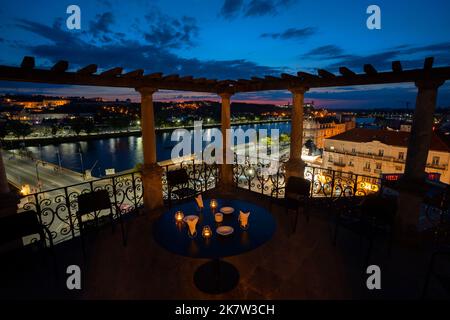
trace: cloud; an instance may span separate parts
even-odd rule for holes
[[[17,19],[17,25],[18,27],[38,35],[55,43],[59,45],[70,45],[71,43],[75,44],[79,42],[78,37],[75,32],[67,32],[61,29],[61,20],[55,20],[53,26],[49,26],[42,24],[23,19]]]
[[[364,64],[371,64],[380,71],[390,70],[392,62],[397,60],[401,61],[404,68],[419,68],[423,66],[424,58],[428,56],[435,56],[435,65],[446,65],[450,64],[450,57],[448,53],[450,50],[450,43],[441,43],[423,46],[414,46],[403,44],[383,51],[365,55],[351,54],[347,53],[341,48],[335,45],[326,45],[315,48],[301,55],[300,59],[308,59],[312,61],[316,60],[324,67],[332,71],[337,71],[338,67],[344,66],[355,69],[353,71],[360,72],[363,68]]]
[[[195,45],[195,39],[198,35],[199,29],[195,18],[184,16],[180,18],[173,18],[163,14],[158,11],[153,11],[152,13],[145,16],[145,17],[149,23],[150,32],[145,32],[144,35],[145,39],[154,46],[164,48],[174,48],[191,47]]]
[[[271,15],[273,16],[279,14],[281,8],[285,8],[296,2],[298,0],[248,0],[244,2],[244,0],[225,0],[221,9],[218,15],[228,19],[235,17],[242,12],[245,17],[258,17],[267,15]]]
[[[261,34],[261,37],[265,38],[269,38],[286,40],[295,39],[303,39],[308,37],[316,33],[316,29],[309,27],[308,27],[300,29],[296,28],[290,28],[280,33],[265,33]]]
[[[95,20],[89,22],[89,30],[93,37],[98,38],[101,36],[107,37],[102,40],[106,40],[108,37],[104,34],[107,34],[111,32],[111,31],[110,27],[113,25],[115,20],[113,14],[110,12],[106,12],[102,14],[97,14]]]
[[[275,15],[277,12],[277,6],[275,2],[274,1],[266,0],[251,0],[248,4],[245,10],[245,16],[258,16],[271,15]]]
[[[243,5],[243,0],[225,0],[220,12],[219,15],[223,17],[228,19],[236,15],[241,9]]]
[[[203,77],[219,79],[228,79],[247,78],[252,75],[257,76],[280,74],[285,69],[260,65],[244,59],[224,60],[223,61],[211,60],[187,59],[170,52],[169,48],[158,46],[153,43],[141,43],[135,40],[121,39],[113,43],[106,43],[97,44],[91,41],[83,40],[82,35],[63,31],[58,23],[50,27],[39,23],[23,20],[19,23],[22,28],[40,36],[52,43],[29,45],[25,48],[33,55],[44,59],[50,64],[60,60],[68,60],[71,64],[71,68],[84,66],[91,63],[98,63],[100,68],[104,69],[121,66],[127,69],[135,69],[142,68],[149,72],[177,73],[181,75],[192,75],[198,77]]]
[[[343,52],[343,49],[335,45],[325,45],[313,49],[306,53],[302,55],[302,58],[328,58],[333,59],[342,56]]]

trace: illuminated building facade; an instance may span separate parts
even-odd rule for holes
[[[309,117],[304,120],[303,139],[304,143],[311,139],[318,149],[323,149],[325,139],[329,138],[355,128],[355,121],[353,117],[349,119],[341,121],[338,118],[330,116],[323,117]]]
[[[346,172],[373,177],[380,177],[383,175],[398,175],[404,172],[406,160],[409,132],[356,128],[333,137],[325,139],[325,146],[323,156],[323,167],[339,171]],[[430,174],[439,175],[439,180],[444,183],[450,184],[449,162],[450,160],[450,149],[437,135],[433,135],[429,152],[425,171]]]

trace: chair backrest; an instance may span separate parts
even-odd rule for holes
[[[17,240],[23,237],[35,234],[40,234],[42,237],[44,234],[44,227],[40,224],[37,213],[34,211],[24,211],[26,212],[18,213],[0,218],[0,243],[7,243],[12,241]]]
[[[102,210],[107,209],[111,209],[111,202],[109,196],[108,190],[99,190],[88,193],[80,194],[78,197],[78,214],[83,215]]]
[[[309,197],[310,193],[311,182],[309,180],[299,177],[298,177],[293,176],[289,177],[287,182],[285,191],[286,197],[291,197],[295,198],[299,196],[304,197]]]
[[[186,170],[187,169],[182,168],[180,169],[173,170],[167,172],[167,182],[170,188],[171,187],[184,184],[185,184],[189,182],[189,176]]]

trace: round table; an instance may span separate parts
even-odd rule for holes
[[[269,240],[275,231],[276,223],[271,213],[265,209],[249,202],[239,200],[217,199],[217,212],[224,206],[235,208],[233,213],[223,215],[223,222],[219,223],[215,222],[213,211],[210,207],[210,199],[204,199],[204,208],[200,210],[194,200],[174,207],[160,217],[155,223],[153,232],[156,242],[168,251],[180,255],[193,258],[207,258],[211,261],[202,265],[194,273],[194,283],[201,291],[214,294],[226,292],[234,288],[239,280],[239,272],[232,264],[222,261],[221,258],[238,255],[252,250],[260,246]],[[177,223],[174,218],[176,211],[181,211],[186,215],[199,215],[196,238],[189,237],[186,223]],[[240,226],[238,219],[240,210],[244,212],[250,212],[247,229],[243,230]],[[235,230],[231,235],[223,236],[216,233],[216,228],[220,225],[232,226]],[[212,237],[208,239],[202,238],[202,228],[207,225],[211,227]]]

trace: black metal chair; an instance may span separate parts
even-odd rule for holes
[[[432,226],[431,229],[433,233],[433,241],[435,246],[439,246],[443,244],[448,244],[450,240],[450,186],[447,186],[441,190],[436,191],[427,193],[425,197],[423,202],[426,206],[425,215],[426,221]]]
[[[49,249],[52,256],[56,275],[57,273],[56,259],[53,250],[53,241],[52,236],[47,227],[40,223],[38,215],[35,211],[30,210],[20,213],[14,214],[0,218],[0,244],[4,245],[13,241],[22,239],[23,237],[38,234],[39,236],[38,244],[45,249]],[[49,247],[47,244],[47,238],[49,243]]]
[[[105,218],[109,219],[112,227],[112,231],[114,232],[114,215],[113,206],[110,200],[109,194],[107,190],[100,190],[87,193],[85,193],[78,196],[78,205],[77,218],[79,226],[83,255],[86,259],[85,240],[85,236],[89,227],[97,229],[103,224],[102,221]],[[116,208],[116,218],[119,222],[121,227],[123,245],[126,246],[127,242],[121,213],[119,208]],[[101,216],[100,213],[105,210],[109,213]],[[84,220],[83,217],[87,217]]]
[[[450,246],[445,246],[433,252],[432,257],[431,255],[430,261],[422,294],[422,298],[426,298],[428,292],[430,281],[432,277],[436,279],[444,289],[449,296],[450,294],[450,272],[448,271],[448,267],[450,264]],[[447,265],[446,263],[445,268],[440,268],[440,270],[437,270],[436,266],[438,262],[443,262],[443,259],[446,259]]]
[[[285,197],[281,199],[277,199],[274,201],[284,208],[287,215],[289,214],[289,211],[295,211],[296,215],[294,224],[292,230],[295,234],[297,226],[299,213],[299,209],[303,208],[302,212],[305,214],[306,219],[309,223],[309,214],[311,203],[311,183],[309,180],[299,177],[292,176],[288,178],[285,189]]]
[[[368,265],[371,255],[375,238],[382,235],[388,236],[389,245],[388,250],[389,255],[391,254],[394,231],[395,216],[397,211],[397,199],[394,197],[384,197],[380,195],[364,197],[358,205],[354,200],[358,200],[357,197],[340,208],[337,212],[335,224],[335,231],[333,244],[336,245],[340,227],[344,227],[348,230],[360,236],[361,241],[364,237],[368,242],[368,248],[364,264]]]
[[[182,200],[192,198],[201,193],[201,190],[196,190],[197,181],[189,177],[186,169],[182,168],[180,169],[172,170],[167,172],[168,198],[169,206],[171,206],[173,200]]]

